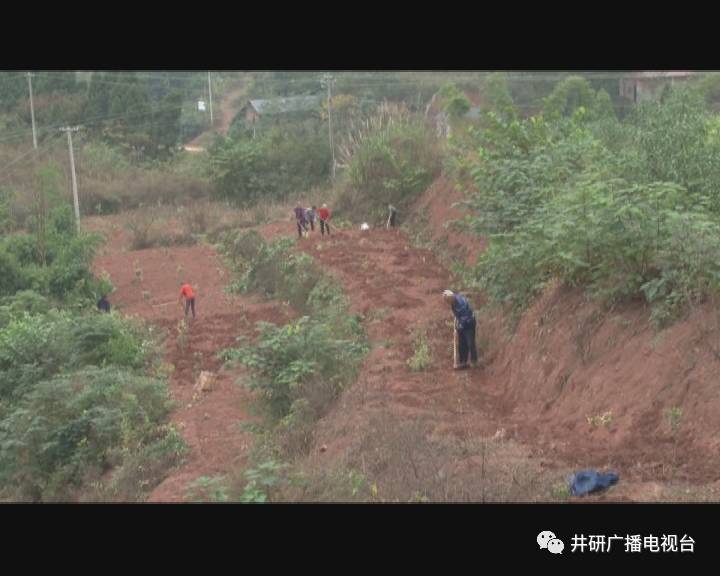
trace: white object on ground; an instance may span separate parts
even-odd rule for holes
[[[361,226],[360,229],[363,231],[369,230],[370,227],[369,227],[368,223],[364,222]]]

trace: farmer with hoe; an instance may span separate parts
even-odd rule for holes
[[[192,310],[192,316],[195,320],[195,296],[192,288],[189,284],[185,282],[181,282],[181,289],[179,298],[179,302],[182,306],[182,299],[185,298],[185,318],[187,318],[189,310]]]
[[[447,304],[451,307],[455,320],[454,335],[454,369],[464,369],[468,367],[467,361],[469,354],[472,367],[477,367],[476,326],[476,321],[474,313],[467,299],[463,296],[446,289],[443,293],[443,298]]]

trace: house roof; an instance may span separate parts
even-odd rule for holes
[[[322,96],[314,95],[309,96],[301,96],[273,99],[257,99],[249,101],[249,105],[259,114],[280,114],[301,111],[309,111],[319,106],[322,100]]]

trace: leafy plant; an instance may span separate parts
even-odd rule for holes
[[[612,423],[613,415],[611,410],[606,413],[587,418],[588,422],[593,428],[597,427],[602,426],[609,428]]]
[[[0,428],[0,477],[5,495],[15,498],[34,500],[61,500],[70,498],[75,491],[86,488],[89,478],[98,478],[111,467],[121,465],[126,458],[167,434],[159,426],[167,416],[169,409],[167,390],[163,382],[118,369],[89,367],[83,370],[38,381],[20,399],[9,404],[5,403]]]
[[[432,364],[432,358],[427,336],[427,331],[423,328],[416,330],[413,340],[413,355],[407,362],[408,366],[414,371],[424,371]]]
[[[224,477],[213,477],[201,476],[188,485],[188,497],[197,502],[226,502],[229,500],[226,483]]]
[[[577,84],[577,106],[571,116],[565,115],[567,102],[559,91],[547,104],[559,113],[519,120],[487,113],[482,131],[471,131],[473,148],[457,147],[452,150],[475,184],[466,204],[472,209],[464,221],[465,227],[490,239],[488,249],[481,255],[474,274],[477,282],[497,301],[519,313],[554,278],[572,286],[583,286],[594,295],[610,302],[641,297],[652,306],[652,320],[661,327],[676,319],[688,304],[700,301],[718,289],[720,277],[716,262],[710,257],[719,247],[718,211],[715,206],[714,163],[717,152],[707,137],[708,127],[705,109],[686,91],[674,91],[666,102],[644,105],[618,129],[616,118],[585,115],[582,102],[593,94],[583,84],[568,80],[567,86]],[[622,146],[613,146],[602,132],[612,125],[615,133],[622,133]]]
[[[254,468],[249,469],[244,473],[248,481],[240,498],[240,502],[251,503],[263,503],[267,502],[272,489],[278,485],[282,479],[280,473],[286,466],[273,460],[265,460]]]
[[[668,408],[665,412],[665,414],[671,429],[673,435],[676,436],[679,430],[682,418],[683,412],[682,408],[675,406],[671,408]]]

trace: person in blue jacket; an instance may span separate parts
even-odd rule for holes
[[[111,309],[111,305],[107,298],[107,294],[102,294],[101,298],[97,301],[97,309],[102,312],[110,313]]]
[[[455,328],[457,333],[458,343],[458,357],[455,369],[463,369],[468,367],[467,361],[469,354],[472,367],[477,367],[478,356],[476,342],[476,321],[474,313],[467,299],[460,294],[457,294],[449,290],[444,290],[443,297],[445,301],[451,308],[455,318]]]

